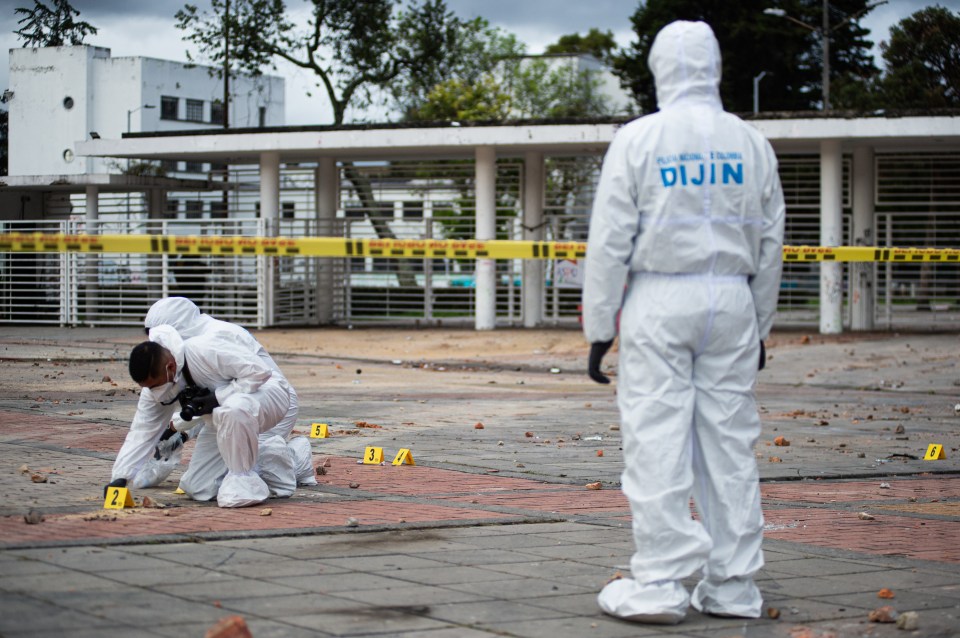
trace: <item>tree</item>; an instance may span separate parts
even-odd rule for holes
[[[886,69],[881,85],[885,104],[891,108],[938,108],[960,106],[960,13],[955,14],[940,6],[932,6],[918,11],[891,28],[889,42],[882,42],[880,46]]]
[[[656,110],[656,101],[654,83],[647,64],[650,48],[658,31],[673,20],[702,20],[711,25],[719,41],[722,55],[721,96],[728,110],[745,112],[752,109],[753,79],[764,71],[767,75],[760,87],[760,102],[763,110],[800,110],[818,108],[821,98],[822,44],[818,29],[822,28],[823,3],[819,0],[743,0],[734,3],[723,0],[649,0],[638,7],[631,20],[637,40],[613,61],[625,89],[633,92],[644,111]],[[833,0],[830,4],[831,32],[831,75],[842,89],[839,100],[832,100],[835,107],[846,107],[867,91],[866,84],[879,73],[868,54],[872,43],[865,39],[868,32],[857,23],[869,11],[867,0]],[[806,29],[784,18],[763,14],[773,4],[791,17],[810,26]]]
[[[34,0],[34,8],[16,8],[15,13],[25,16],[17,21],[23,27],[13,32],[20,37],[24,47],[48,47],[70,45],[82,45],[85,36],[97,34],[97,28],[86,22],[73,19],[81,13],[72,7],[68,0],[54,0],[52,9],[39,0]]]
[[[557,42],[546,46],[545,54],[556,54],[587,53],[604,62],[611,62],[618,47],[611,31],[602,32],[595,28],[591,28],[584,37],[577,33],[561,36]]]

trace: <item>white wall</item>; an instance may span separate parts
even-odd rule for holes
[[[95,132],[103,139],[119,139],[128,129],[132,132],[220,128],[219,124],[211,123],[211,104],[222,99],[222,81],[211,75],[208,68],[149,58],[135,57],[110,58],[110,49],[85,46],[10,49],[10,90],[15,93],[10,102],[9,175],[48,175],[120,172],[124,165],[118,161],[74,156],[68,161],[75,144]],[[231,80],[230,128],[257,127],[260,123],[260,108],[264,107],[264,126],[284,125],[284,80],[276,75],[257,78],[242,77]],[[163,96],[179,98],[177,119],[161,119],[161,100]],[[187,121],[186,114],[187,99],[203,102],[201,121]],[[72,98],[73,106],[67,109],[63,100]]]

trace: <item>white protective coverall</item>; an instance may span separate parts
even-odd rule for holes
[[[590,225],[583,296],[585,337],[592,343],[610,341],[620,331],[618,395],[625,467],[621,487],[631,504],[636,551],[631,560],[632,578],[613,581],[598,595],[601,608],[613,616],[647,622],[680,622],[692,601],[679,580],[703,567],[703,576],[692,596],[695,609],[718,615],[758,617],[763,601],[751,577],[763,564],[761,546],[763,522],[753,447],[761,431],[754,395],[760,341],[770,334],[781,276],[784,203],[773,149],[758,131],[722,109],[719,92],[721,62],[718,42],[709,26],[701,22],[674,22],[660,31],[650,49],[649,64],[655,79],[660,111],[630,122],[617,132],[605,156]],[[692,493],[701,520],[693,520],[688,505]]]
[[[258,452],[258,435],[275,426],[285,415],[290,405],[286,379],[278,377],[258,358],[225,333],[197,336],[185,342],[171,326],[159,326],[150,330],[150,339],[172,352],[178,366],[174,382],[158,390],[142,389],[134,421],[114,464],[112,478],[131,478],[144,461],[152,455],[153,446],[168,423],[173,412],[180,409],[175,395],[186,386],[183,366],[187,366],[197,386],[214,390],[219,405],[211,415],[204,416],[205,426],[197,440],[194,454],[179,486],[195,500],[208,500],[216,496],[220,507],[239,507],[261,503],[270,496],[269,488],[254,469]],[[228,470],[221,483],[193,481],[191,477],[205,460],[219,455]]]
[[[311,460],[312,453],[309,440],[304,437],[288,438],[296,422],[299,408],[298,397],[292,385],[288,383],[290,406],[284,418],[274,427],[259,435],[259,451],[257,468],[260,475],[267,483],[273,496],[285,497],[292,495],[297,485],[317,485]],[[216,319],[201,312],[194,302],[184,297],[168,297],[153,303],[145,318],[144,325],[148,329],[161,325],[170,325],[185,339],[205,334],[213,334],[219,331],[233,336],[260,358],[278,376],[285,379],[279,367],[263,346],[245,329],[239,325]],[[211,458],[202,461],[190,478],[201,483],[219,480],[227,472],[218,453]],[[189,429],[191,423],[184,423],[175,413],[173,421],[178,430]],[[296,478],[289,480],[287,469],[292,462]],[[211,452],[215,450],[204,447]]]

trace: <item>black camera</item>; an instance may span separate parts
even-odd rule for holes
[[[194,418],[202,415],[204,406],[203,398],[209,396],[211,392],[208,388],[204,388],[193,386],[188,386],[181,391],[177,397],[180,403],[181,407],[180,417],[185,421],[190,421]]]

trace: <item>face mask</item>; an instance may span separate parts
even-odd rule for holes
[[[169,377],[169,372],[167,372],[167,382],[159,386],[148,389],[154,400],[164,405],[168,405],[176,400],[176,384]]]

